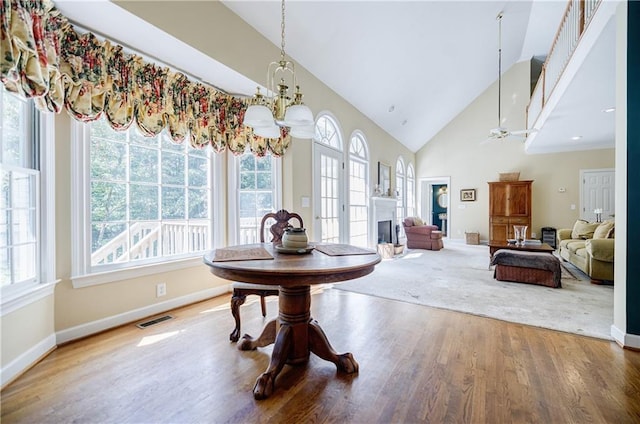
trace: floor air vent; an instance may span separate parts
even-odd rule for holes
[[[174,318],[170,315],[165,315],[140,323],[136,324],[136,326],[143,329],[154,325]]]

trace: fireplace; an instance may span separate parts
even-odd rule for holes
[[[384,221],[378,221],[378,225],[377,240],[378,244],[381,243],[393,243],[392,232],[392,220],[386,220]]]
[[[375,249],[379,243],[396,243],[393,229],[396,222],[396,213],[397,199],[389,197],[371,197],[371,212],[369,236],[369,246]]]

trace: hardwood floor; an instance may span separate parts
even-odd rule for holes
[[[271,398],[256,402],[251,392],[256,378],[268,365],[271,347],[243,353],[227,340],[234,323],[228,307],[229,295],[170,312],[176,318],[142,330],[133,324],[62,346],[1,392],[1,423],[94,423],[341,422],[372,423],[376,422],[489,423],[522,422],[547,423],[640,423],[640,352],[624,350],[612,342],[326,288],[312,295],[312,315],[320,322],[337,352],[351,351],[361,366],[358,375],[337,374],[335,366],[313,355],[307,366],[283,368]],[[243,331],[257,336],[264,322],[256,296],[241,308]],[[277,315],[276,298],[267,303],[269,316]]]

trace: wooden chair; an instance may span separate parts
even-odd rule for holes
[[[266,311],[265,296],[279,295],[279,287],[276,285],[263,285],[250,283],[234,282],[232,286],[231,311],[235,321],[235,327],[229,336],[231,341],[236,342],[239,340],[241,328],[241,321],[239,308],[245,301],[247,295],[256,295],[260,296],[261,309],[263,317],[266,316]],[[291,213],[283,209],[276,212],[266,214],[262,219],[260,229],[260,242],[265,243],[265,224],[272,217],[276,222],[270,226],[269,230],[272,236],[271,243],[280,243],[285,230],[290,224],[290,219],[297,219],[300,227],[304,226],[302,218],[296,213]]]

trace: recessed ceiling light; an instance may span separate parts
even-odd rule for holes
[[[615,109],[613,106],[612,108],[608,108],[603,110],[604,113],[610,113],[615,111]]]
[[[393,105],[391,105],[388,110],[389,112],[393,112],[395,110],[395,106]]]
[[[583,137],[581,136],[575,136],[571,137],[571,140],[579,140]]]

